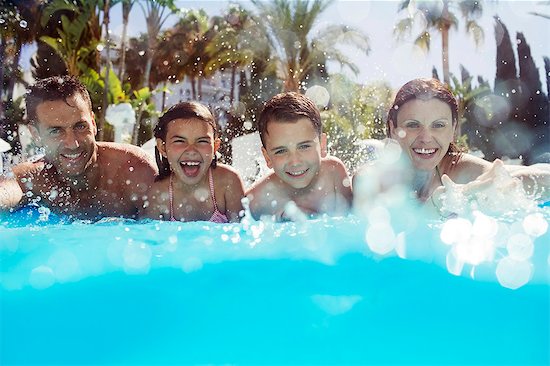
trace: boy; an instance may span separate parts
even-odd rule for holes
[[[43,158],[13,166],[13,172],[5,176],[0,176],[0,211],[7,211],[32,202],[50,207],[53,212],[83,219],[96,219],[109,216],[135,218],[139,208],[143,203],[143,196],[147,191],[157,172],[153,163],[144,151],[135,146],[114,143],[96,142],[95,135],[97,130],[89,94],[85,87],[75,77],[65,76],[57,76],[40,80],[30,88],[26,97],[27,114],[31,133],[38,146],[43,147],[45,154]]]
[[[274,170],[254,185],[247,193],[250,203],[250,210],[255,219],[268,215],[279,221],[302,218],[300,211],[308,216],[325,213],[333,215],[345,214],[349,210],[352,198],[351,182],[343,163],[337,158],[327,157],[326,136],[322,131],[322,125],[319,111],[315,104],[306,96],[293,92],[289,92],[276,95],[266,103],[259,117],[258,128],[263,147],[262,151],[268,167]]]

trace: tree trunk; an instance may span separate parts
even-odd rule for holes
[[[195,100],[197,99],[196,87],[195,82],[195,78],[194,76],[190,76],[191,90],[192,99]]]
[[[0,40],[0,65],[1,63],[0,72],[0,119],[3,117],[4,113],[4,104],[2,100],[3,89],[4,81],[4,61],[5,45],[5,41],[3,35],[2,36]]]
[[[105,118],[107,109],[109,102],[108,96],[110,87],[109,85],[110,69],[110,45],[109,24],[110,0],[105,0],[104,4],[103,15],[103,23],[105,31],[106,51],[106,68],[104,82],[104,91],[102,107],[102,114],[101,118],[99,118],[97,127],[98,133],[97,137],[98,141],[103,141],[104,137],[104,130]]]
[[[200,75],[199,78],[197,80],[197,84],[198,100],[201,101],[202,99],[202,78]]]
[[[442,53],[443,75],[444,83],[450,86],[449,61],[449,35],[450,25],[448,7],[448,1],[443,1],[443,11],[442,18],[444,19],[444,23],[441,30],[442,42]]]
[[[120,48],[121,52],[120,64],[119,79],[123,82],[125,75],[126,52],[127,30],[129,19],[129,15],[133,5],[133,1],[123,1],[122,5],[123,9],[122,15],[123,19],[123,25]]]
[[[236,67],[234,64],[231,69],[231,75],[230,94],[230,108],[232,108],[233,107],[235,90],[236,69]]]

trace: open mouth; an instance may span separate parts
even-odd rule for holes
[[[184,174],[189,177],[196,177],[198,174],[200,170],[201,163],[197,161],[182,161],[181,160],[180,165]]]
[[[301,177],[310,169],[304,169],[306,170],[292,171],[287,171],[286,174],[291,176],[292,177]]]
[[[80,153],[64,154],[60,154],[61,157],[70,162],[75,162],[79,160],[80,158],[84,156],[84,152],[78,152]]]
[[[412,148],[413,152],[418,155],[422,158],[429,158],[433,157],[438,150],[437,148]]]

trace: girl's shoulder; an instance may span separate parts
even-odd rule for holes
[[[221,180],[231,180],[238,179],[240,180],[241,178],[237,170],[230,166],[230,165],[218,163],[215,169],[214,167],[213,171],[214,181]]]

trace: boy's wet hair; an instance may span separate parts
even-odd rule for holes
[[[209,108],[202,104],[194,101],[187,101],[178,103],[169,108],[159,119],[153,131],[155,138],[159,138],[166,143],[166,139],[168,128],[168,124],[172,121],[178,119],[197,119],[209,124],[212,128],[214,133],[214,138],[218,138],[219,134],[216,121],[212,113]],[[156,146],[155,149],[155,156],[159,171],[158,180],[169,176],[171,172],[168,160],[161,155]],[[217,162],[217,158],[215,154],[211,166],[215,169]]]
[[[387,136],[390,137],[390,124],[397,128],[397,118],[400,108],[409,101],[418,99],[425,101],[432,99],[436,99],[448,105],[452,114],[452,125],[456,128],[458,121],[458,102],[447,85],[436,79],[432,78],[419,78],[410,81],[403,85],[396,94],[394,101],[388,113],[386,124],[386,128]],[[461,153],[461,149],[452,141],[446,154],[456,157]]]
[[[302,118],[306,118],[310,120],[319,137],[322,132],[322,124],[319,110],[313,101],[304,95],[294,92],[287,92],[276,95],[266,102],[260,114],[258,121],[258,129],[263,146],[266,147],[265,136],[268,134],[267,129],[269,122],[277,121],[278,122],[295,122]]]
[[[63,100],[68,105],[67,99],[75,95],[80,95],[92,113],[92,105],[89,93],[85,86],[75,77],[67,75],[61,76],[54,76],[39,80],[33,85],[28,88],[25,98],[28,123],[35,125],[39,122],[36,111],[39,104],[48,101],[52,101]]]

